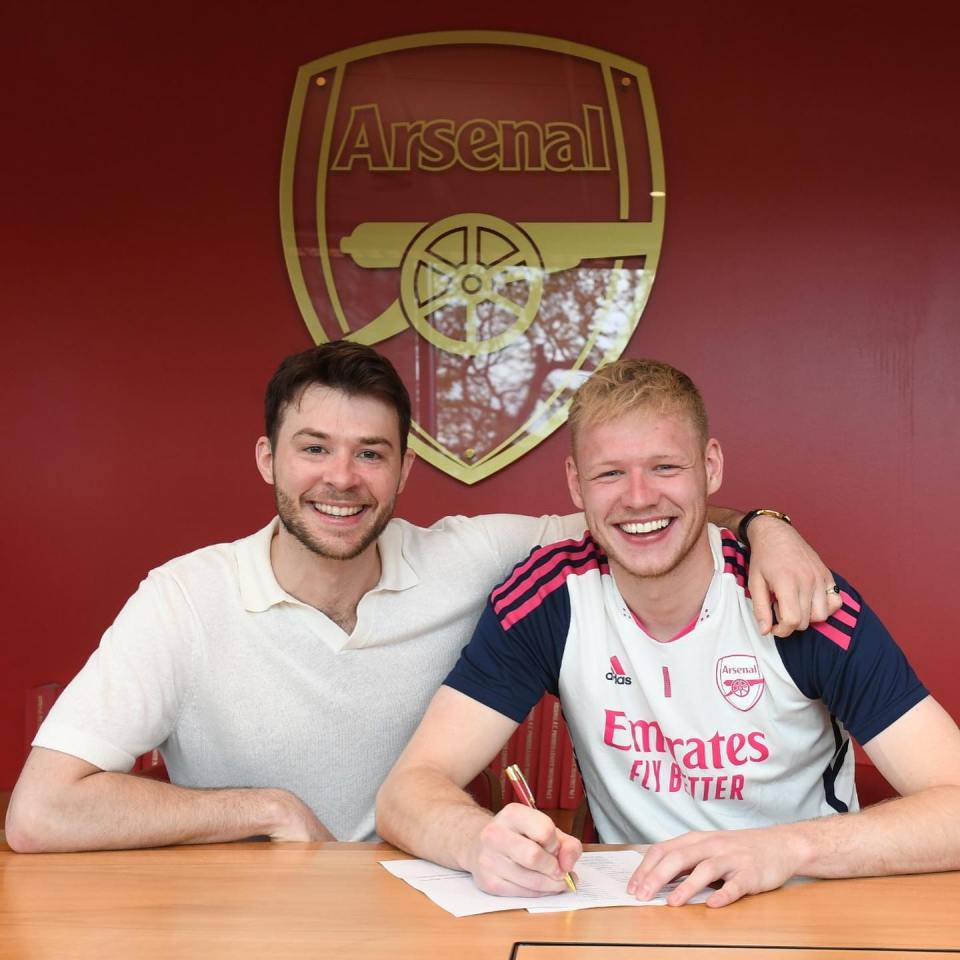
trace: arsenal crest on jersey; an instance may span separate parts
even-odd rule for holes
[[[745,712],[751,709],[760,699],[766,686],[756,657],[748,654],[735,654],[719,658],[716,665],[716,680],[718,688],[725,700],[737,709]]]
[[[647,70],[635,62],[583,45],[532,35],[483,31],[426,34],[377,42],[314,60],[300,68],[289,115],[281,175],[281,224],[285,261],[299,308],[316,343],[344,337],[376,346],[393,361],[410,388],[415,409],[411,445],[424,459],[467,484],[488,476],[532,448],[565,421],[572,393],[592,369],[620,355],[637,326],[655,276],[664,226],[665,186],[657,118]]]

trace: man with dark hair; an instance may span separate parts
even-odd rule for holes
[[[401,453],[406,453],[411,419],[411,406],[408,392],[392,363],[369,347],[347,341],[337,342],[291,355],[282,361],[266,388],[264,403],[265,433],[271,445],[276,445],[283,414],[288,405],[298,403],[306,388],[313,384],[320,384],[342,392],[351,397],[364,396],[378,399],[397,413]]]
[[[649,900],[669,881],[688,874],[667,900],[677,906],[721,880],[705,902],[721,907],[746,894],[777,888],[792,876],[843,877],[948,870],[960,868],[960,734],[954,721],[927,692],[881,623],[852,586],[838,577],[827,588],[843,600],[835,615],[772,641],[759,630],[746,586],[748,560],[734,535],[707,522],[707,498],[721,487],[724,456],[709,431],[702,399],[687,375],[658,361],[623,359],[594,373],[574,397],[570,414],[572,449],[565,465],[571,498],[585,513],[588,535],[535,549],[492,594],[474,635],[379,794],[377,826],[384,838],[417,855],[469,871],[484,891],[515,896],[560,893],[581,852],[580,840],[560,832],[545,814],[514,803],[495,816],[477,806],[459,789],[491,758],[546,689],[560,697],[594,820],[605,843],[653,843],[626,888],[639,899]],[[902,798],[858,813],[851,732]]]
[[[198,550],[153,570],[127,603],[88,662],[54,706],[40,731],[11,800],[6,839],[17,851],[70,850],[221,841],[260,835],[282,840],[368,839],[374,836],[374,796],[468,637],[491,586],[534,544],[583,533],[583,517],[449,517],[426,530],[392,517],[396,498],[406,483],[414,456],[406,447],[411,402],[391,364],[368,347],[340,341],[284,359],[266,391],[265,433],[255,445],[258,470],[275,492],[278,518],[251,537]],[[787,523],[763,518],[754,531],[785,623],[828,614],[824,567]],[[161,783],[127,775],[137,755],[160,746],[172,783]],[[766,596],[767,586],[757,579],[757,593]]]

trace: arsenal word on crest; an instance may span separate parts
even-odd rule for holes
[[[453,32],[401,37],[354,48],[304,64],[298,74],[288,122],[281,176],[281,226],[285,260],[300,312],[317,344],[341,337],[375,345],[392,360],[411,389],[415,409],[411,444],[419,455],[452,476],[471,484],[516,460],[564,422],[573,392],[590,372],[623,353],[649,297],[661,249],[665,204],[664,172],[657,118],[647,70],[635,62],[590,47],[544,37],[501,32]]]
[[[718,658],[716,666],[716,680],[718,688],[725,700],[737,709],[745,712],[751,709],[761,699],[765,686],[765,681],[761,673],[759,664],[755,656],[747,654],[735,654]]]

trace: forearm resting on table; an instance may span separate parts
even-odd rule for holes
[[[72,756],[36,747],[32,752],[12,796],[6,822],[6,841],[18,852],[62,852],[103,849],[124,849],[167,845],[233,841],[263,834],[291,839],[326,839],[330,836],[295,836],[302,824],[291,830],[304,805],[288,791],[266,788],[190,789],[122,773],[106,772]]]
[[[376,830],[383,839],[408,852],[452,868],[470,870],[468,852],[475,839],[492,818],[492,812],[477,805],[469,795],[441,772],[425,766],[396,767],[378,792],[376,808]]]
[[[797,828],[810,830],[810,861],[803,867],[810,876],[828,877],[931,872],[960,868],[960,731],[952,718],[932,696],[927,696],[864,746],[866,754],[901,796],[897,799],[871,806],[860,812],[797,824]]]
[[[937,786],[913,795],[872,806],[860,812],[762,828],[686,834],[651,846],[627,887],[628,893],[646,901],[674,877],[685,877],[668,898],[669,905],[680,906],[708,885],[723,884],[705,900],[708,907],[722,907],[749,894],[775,889],[795,875],[828,879],[934,872],[960,868],[960,831],[957,814],[960,786]]]
[[[944,785],[931,787],[916,794],[876,804],[854,814],[842,815],[794,824],[788,827],[801,842],[805,855],[796,872],[801,875],[825,878],[890,875],[933,872],[960,869],[960,786]]]

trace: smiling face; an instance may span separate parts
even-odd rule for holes
[[[284,410],[275,445],[262,436],[257,445],[257,461],[262,477],[274,486],[277,509],[284,530],[315,555],[329,559],[350,560],[369,550],[392,516],[397,495],[402,491],[413,459],[412,451],[401,455],[398,414],[390,406],[371,396],[353,395],[317,384],[305,388],[298,402],[289,404]]]
[[[568,484],[574,504],[584,510],[590,532],[607,555],[615,571],[640,579],[662,577],[709,558],[709,545],[706,534],[706,498],[719,488],[722,478],[722,454],[716,439],[704,444],[691,416],[684,411],[660,412],[643,406],[613,419],[579,425],[572,455],[566,463]]]

